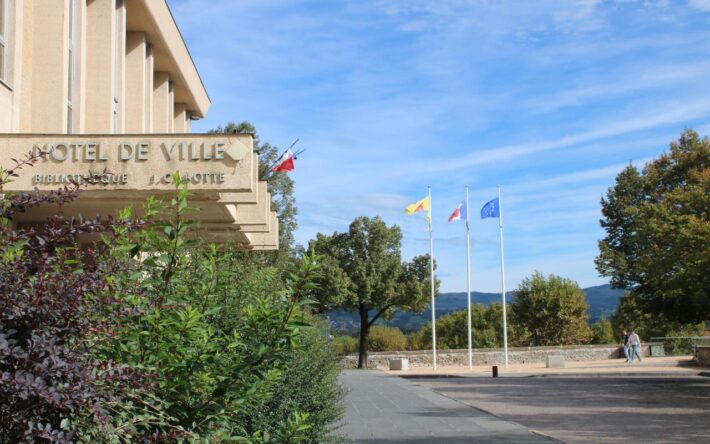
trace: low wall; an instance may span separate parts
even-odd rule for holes
[[[563,355],[566,361],[588,361],[612,359],[623,357],[623,348],[617,345],[578,345],[576,346],[537,347],[519,347],[509,348],[509,364],[520,364],[545,362],[548,355]],[[368,358],[368,368],[388,368],[389,359],[409,358],[409,367],[425,367],[432,366],[432,354],[430,350],[424,351],[382,352],[370,352]],[[437,350],[437,365],[444,366],[463,366],[468,365],[468,349],[458,349],[456,350]],[[473,349],[473,365],[504,365],[504,354],[503,349]],[[358,354],[351,354],[342,357],[339,364],[344,368],[357,368]],[[650,356],[650,344],[643,344],[642,349],[642,356]]]
[[[704,346],[698,345],[696,348],[696,359],[699,365],[706,367],[710,367],[710,346]]]

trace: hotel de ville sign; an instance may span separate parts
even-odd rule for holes
[[[256,155],[253,151],[251,135],[236,134],[103,135],[59,135],[8,134],[0,136],[0,163],[8,169],[10,158],[21,159],[31,153],[45,153],[33,169],[26,171],[3,188],[8,191],[51,190],[90,174],[102,174],[99,186],[106,191],[113,190],[159,191],[173,188],[171,174],[178,172],[189,181],[190,188],[196,191],[217,189],[221,192],[239,192],[253,189],[256,182]]]

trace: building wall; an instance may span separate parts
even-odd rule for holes
[[[166,17],[167,5],[160,5],[165,0],[0,0],[6,3],[5,57],[6,75],[0,81],[0,133],[66,133],[87,134],[156,133],[184,133],[190,131],[190,117],[205,115],[205,104],[184,103],[185,97],[200,96],[207,97],[197,74],[183,76],[180,71],[188,64],[175,58],[188,53],[185,48],[172,48],[168,45],[184,45],[171,17],[168,24]],[[170,42],[163,35],[174,36]],[[157,9],[156,18],[149,15]],[[194,79],[190,85],[184,78]],[[162,20],[167,23],[158,23],[150,20]],[[177,88],[181,95],[173,93]]]
[[[232,242],[240,248],[271,250],[278,248],[278,221],[275,213],[270,211],[271,199],[265,183],[258,180],[258,154],[254,152],[252,136],[219,134],[203,135],[183,134],[191,131],[191,119],[204,117],[210,105],[210,99],[165,0],[0,0],[2,23],[0,30],[3,68],[0,77],[0,166],[31,152],[45,154],[30,174],[22,175],[3,187],[4,192],[48,192],[99,167],[110,172],[99,182],[86,188],[79,199],[62,207],[64,215],[93,214],[111,215],[128,205],[139,208],[146,197],[173,189],[171,176],[177,171],[188,182],[201,209],[195,216],[201,223],[199,235],[210,242]],[[45,208],[33,208],[15,218],[15,224],[41,224],[47,217]]]

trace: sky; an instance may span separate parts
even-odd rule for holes
[[[193,132],[203,132],[222,124],[247,120],[255,125],[262,140],[286,149],[298,137],[298,147],[307,150],[298,160],[294,173],[298,213],[297,243],[305,244],[318,233],[344,232],[356,216],[378,216],[403,228],[402,259],[429,253],[427,225],[423,215],[405,216],[403,207],[425,197],[429,184],[432,188],[434,255],[443,292],[466,291],[465,224],[446,220],[464,197],[464,185],[470,188],[472,290],[501,291],[498,225],[495,219],[480,220],[479,209],[502,188],[506,278],[508,290],[535,271],[569,277],[585,287],[608,282],[597,274],[593,262],[605,232],[600,228],[600,200],[621,170],[631,163],[640,167],[668,150],[668,146],[686,127],[710,135],[710,0],[647,1],[621,0],[487,0],[169,0],[171,9],[213,102],[206,118],[193,124]]]

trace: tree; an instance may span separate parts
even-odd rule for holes
[[[324,309],[342,308],[348,310],[357,310],[360,316],[359,368],[367,367],[368,340],[370,328],[378,319],[391,317],[396,308],[411,311],[423,311],[430,297],[429,255],[418,256],[407,262],[401,261],[401,229],[397,226],[388,227],[381,218],[358,217],[350,224],[348,232],[325,235],[320,233],[310,243],[310,249],[320,256],[321,275],[319,286],[314,295]]]
[[[520,336],[520,341],[532,346],[565,345],[590,342],[591,337],[591,330],[587,324],[588,312],[588,306],[585,295],[576,282],[551,274],[547,278],[539,272],[535,272],[531,277],[523,280],[516,291],[516,298],[510,306],[511,314],[511,323]]]
[[[591,326],[592,334],[592,344],[614,344],[618,342],[618,339],[614,332],[611,321],[603,317],[600,319]]]
[[[614,332],[617,336],[621,335],[622,330],[633,330],[639,335],[642,340],[650,340],[654,337],[695,336],[703,336],[705,331],[704,322],[694,323],[682,323],[668,319],[664,314],[654,314],[645,310],[645,304],[641,296],[633,293],[625,293],[621,298],[616,311],[611,319]],[[674,347],[667,340],[664,345]]]
[[[369,340],[369,347],[374,351],[384,352],[385,351],[399,351],[406,350],[407,344],[407,338],[398,327],[391,327],[383,325],[373,325],[370,331]]]
[[[502,304],[494,303],[486,307],[480,304],[473,304],[471,312],[472,348],[491,348],[503,346]],[[437,349],[459,349],[468,348],[468,330],[467,325],[468,319],[467,310],[459,310],[438,318],[436,323],[437,331]],[[431,323],[428,324],[410,335],[410,349],[430,349],[432,340]]]
[[[277,212],[279,223],[279,239],[280,251],[289,255],[293,252],[294,244],[294,233],[297,227],[297,210],[295,202],[294,180],[285,173],[272,173],[270,169],[281,154],[279,148],[268,143],[262,143],[255,127],[250,123],[245,121],[238,124],[230,122],[223,127],[219,126],[209,133],[227,133],[252,134],[254,138],[254,149],[259,155],[259,179],[268,181],[268,189],[272,196],[271,210]]]
[[[595,262],[600,275],[610,278],[613,287],[626,289],[642,311],[666,318],[669,322],[696,323],[710,318],[710,225],[708,219],[710,212],[710,141],[691,130],[685,130],[677,142],[670,143],[670,151],[645,165],[641,173],[631,164],[617,176],[615,185],[601,201],[603,218],[600,222],[607,235],[599,243],[600,253]]]

